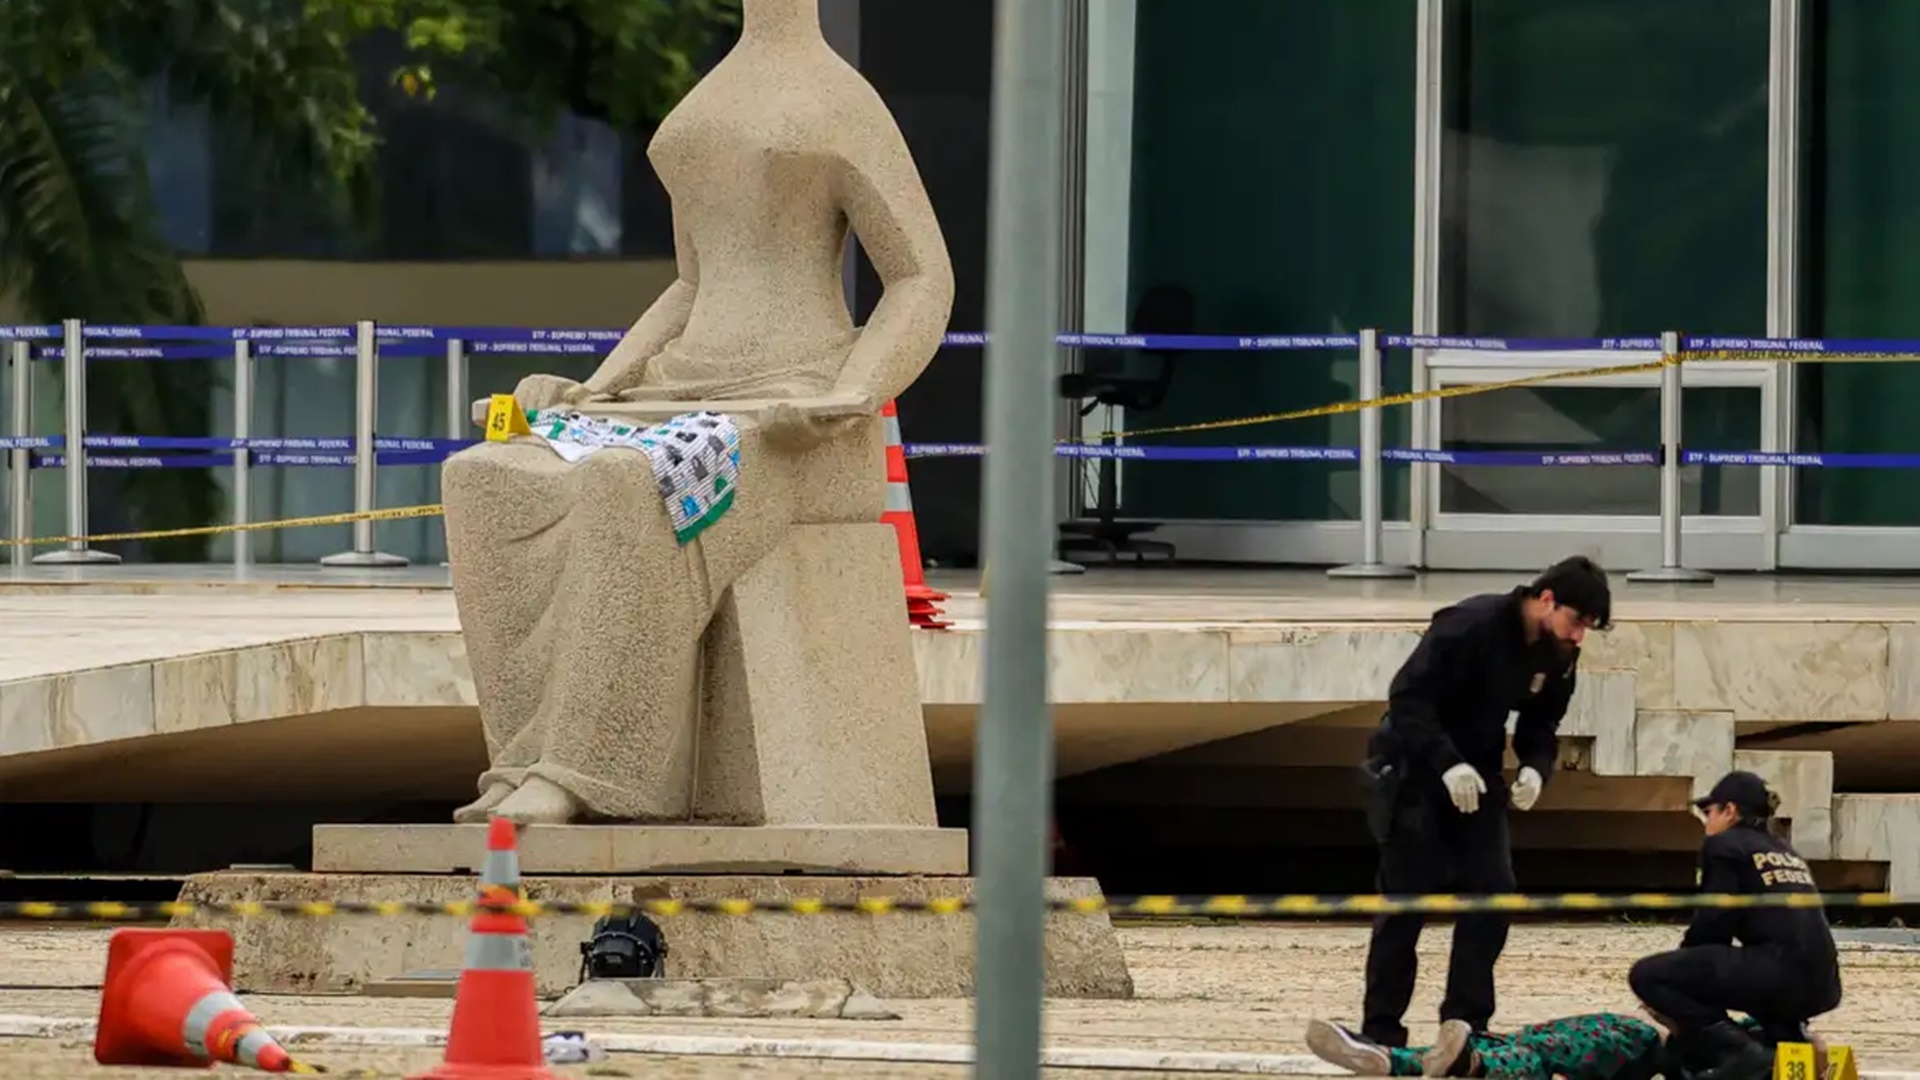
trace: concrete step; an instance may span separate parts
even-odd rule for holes
[[[1791,826],[1791,842],[1803,857],[1816,860],[1832,859],[1834,828],[1832,813],[1835,800],[1833,788],[1834,765],[1832,755],[1827,752],[1736,750],[1732,757],[1732,767],[1753,772],[1764,778],[1781,797],[1779,816],[1788,820]]]
[[[1898,902],[1920,902],[1920,794],[1841,794],[1834,797],[1832,805],[1834,857],[1841,860],[1886,862],[1888,866],[1888,890]]]

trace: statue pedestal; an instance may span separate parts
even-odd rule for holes
[[[946,915],[921,912],[874,915],[832,911],[810,915],[758,912],[741,915],[686,913],[657,918],[668,943],[666,974],[672,978],[845,979],[881,998],[959,998],[973,994],[975,921],[970,911]],[[469,935],[468,919],[448,915],[232,916],[203,911],[174,920],[178,926],[227,928],[236,941],[235,987],[246,992],[348,992],[419,970],[459,970]],[[528,899],[555,902],[745,899],[762,905],[808,898],[840,903],[880,896],[911,900],[973,896],[974,881],[963,876],[641,875],[547,876],[530,873],[523,882]],[[327,874],[219,872],[191,877],[179,899],[212,906],[264,900],[472,902],[477,881],[467,874]],[[1046,919],[1047,994],[1057,997],[1128,998],[1133,987],[1116,934],[1106,914],[1054,912]],[[584,915],[545,915],[531,919],[530,939],[539,994],[556,997],[578,983],[581,943],[589,939],[594,919]],[[1061,900],[1099,896],[1098,884],[1090,879],[1051,879],[1047,897]],[[523,835],[530,842],[542,831],[534,827]]]
[[[523,827],[519,835],[519,856],[522,875],[747,874],[898,875],[964,876],[968,871],[968,840],[966,830],[911,826],[836,826],[567,825]],[[314,827],[312,867],[318,873],[476,874],[486,855],[486,825],[322,825]]]

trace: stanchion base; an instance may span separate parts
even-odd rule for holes
[[[324,567],[343,568],[398,568],[410,566],[409,560],[403,557],[381,552],[365,552],[349,551],[321,558],[319,564]]]
[[[1715,575],[1709,572],[1680,566],[1651,568],[1630,572],[1626,575],[1626,580],[1631,583],[1708,584],[1715,582]]]
[[[1049,575],[1071,575],[1082,574],[1086,572],[1086,567],[1081,564],[1055,559],[1049,561],[1048,570]]]
[[[1409,567],[1380,563],[1359,563],[1340,566],[1328,569],[1325,574],[1330,578],[1341,579],[1367,579],[1376,580],[1409,579],[1417,576],[1416,572]]]
[[[34,556],[31,561],[37,565],[107,565],[120,564],[122,560],[120,556],[87,548],[77,550],[63,549]]]

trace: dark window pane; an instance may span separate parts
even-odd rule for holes
[[[1827,337],[1920,337],[1914,299],[1920,288],[1920,169],[1920,87],[1913,75],[1920,58],[1920,5],[1909,0],[1832,0],[1811,4],[1805,75],[1809,90],[1803,143],[1806,334]],[[1796,447],[1810,451],[1920,453],[1920,424],[1914,423],[1912,402],[1920,399],[1920,365],[1909,363],[1797,364],[1794,418]],[[1797,472],[1795,520],[1802,523],[1859,526],[1920,526],[1920,504],[1912,471],[1802,469]]]
[[[1672,330],[1755,334],[1765,330],[1768,1],[1748,0],[1453,0],[1450,8],[1441,327],[1446,333],[1522,337],[1641,336]],[[1452,438],[1518,447],[1556,431],[1592,431],[1601,419],[1640,449],[1658,444],[1657,393],[1560,388],[1504,393],[1447,406]],[[1441,505],[1451,511],[1546,513],[1654,513],[1655,473],[1595,468],[1590,479],[1534,470],[1448,470]],[[1757,449],[1758,442],[1703,438],[1759,431],[1758,391],[1689,390],[1687,441],[1727,449]],[[1757,513],[1757,480],[1713,467],[1701,481],[1710,513]],[[1539,487],[1539,497],[1520,495],[1525,484]]]
[[[1768,0],[1452,0],[1446,175],[1444,332],[1490,335],[1583,337],[1654,334],[1671,328],[1700,333],[1759,333],[1765,329],[1765,232]]]
[[[1413,96],[1415,4],[1412,0],[1141,0],[1138,6],[1130,286],[1135,297],[1156,286],[1181,286],[1193,294],[1198,333],[1326,333],[1404,325],[1411,307]],[[1128,466],[1124,510],[1128,515],[1223,519],[1344,519],[1358,517],[1358,471],[1353,465],[1223,463]],[[1280,411],[1352,399],[1357,389],[1357,365],[1351,352],[1194,353],[1177,359],[1164,407],[1127,416],[1133,429]],[[1145,442],[1305,446],[1354,445],[1358,422],[1348,416],[1141,440]],[[1394,470],[1387,512],[1404,516],[1404,470]],[[1404,442],[1405,409],[1387,416],[1388,443]],[[1404,360],[1389,378],[1405,386]]]
[[[1652,387],[1527,387],[1445,399],[1441,403],[1441,441],[1443,449],[1461,451],[1523,450],[1553,452],[1652,450],[1659,446],[1659,391]],[[1657,515],[1660,472],[1650,467],[1612,466],[1537,468],[1481,466],[1442,466],[1439,509],[1444,513],[1572,515]],[[1759,446],[1762,395],[1758,388],[1695,387],[1683,394],[1683,424],[1689,443],[1705,449],[1751,449]],[[1681,471],[1683,513],[1738,516],[1759,514],[1759,471],[1758,467],[1688,467]]]

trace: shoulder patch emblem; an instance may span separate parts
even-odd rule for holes
[[[1546,679],[1546,673],[1538,672],[1533,675],[1530,688],[1530,693],[1537,694],[1543,689]]]

